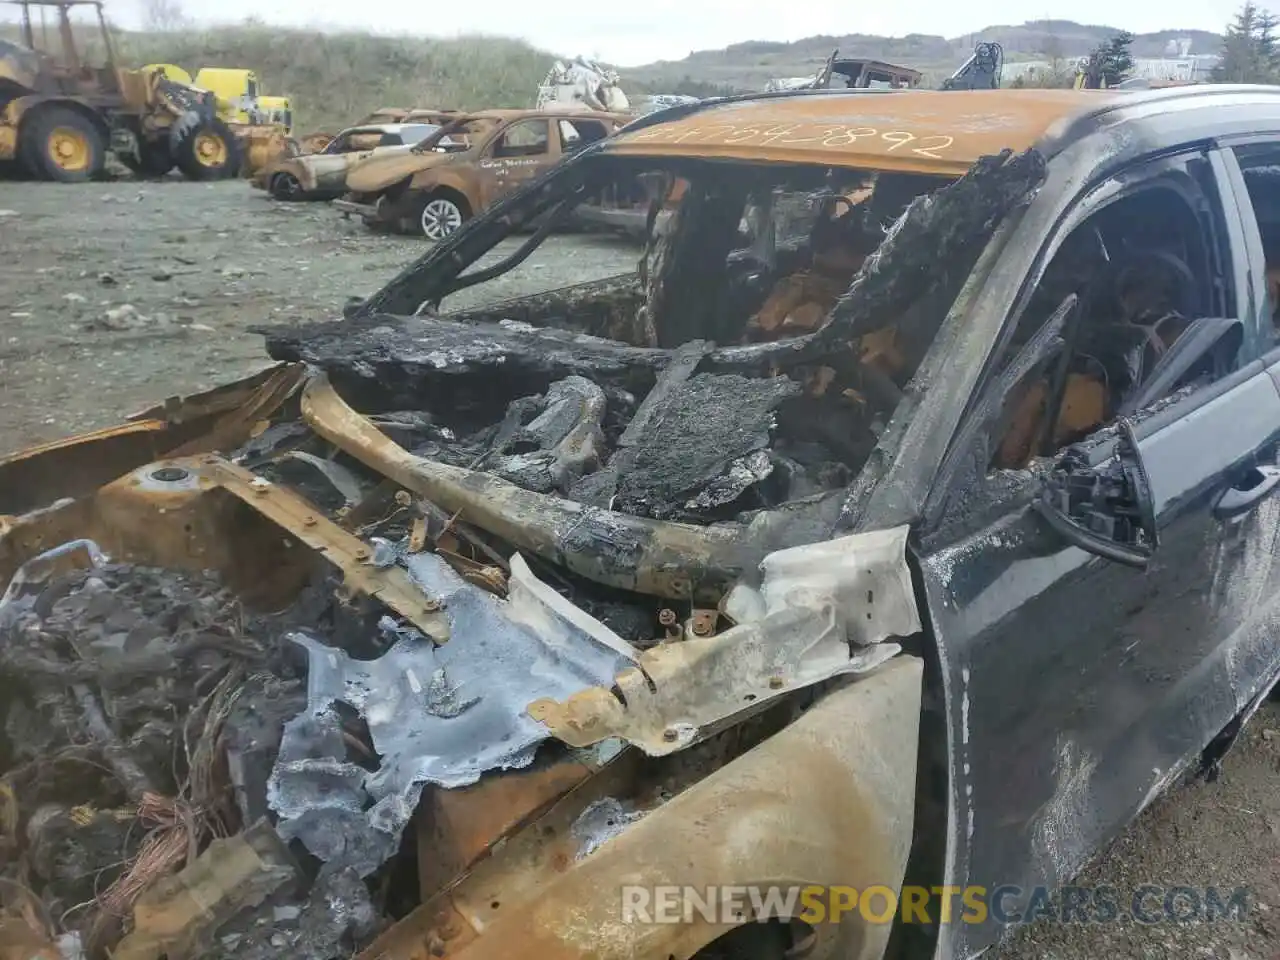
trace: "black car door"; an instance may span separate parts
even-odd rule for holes
[[[1012,469],[989,468],[986,451],[1000,446],[986,426],[1003,419],[983,416],[1025,382],[1015,356],[961,429],[948,462],[978,466],[947,470],[929,501],[917,556],[946,701],[950,783],[946,884],[1019,888],[980,924],[949,924],[940,929],[940,956],[967,956],[1003,935],[1002,922],[1019,920],[1035,885],[1056,886],[1178,775],[1280,669],[1275,632],[1280,601],[1280,496],[1276,455],[1280,429],[1280,353],[1257,357],[1256,316],[1235,317],[1237,288],[1251,273],[1222,158],[1193,151],[1136,167],[1080,199],[1080,215],[1046,246],[1056,252],[1038,285],[1051,301],[1064,300],[1058,319],[1101,310],[1091,283],[1128,255],[1147,262],[1179,261],[1178,273],[1195,277],[1194,294],[1182,299],[1188,362],[1184,374],[1161,379],[1176,363],[1145,368],[1128,396],[1142,407],[1103,424],[1080,443]],[[1045,487],[1072,465],[1076,481],[1130,476],[1145,482],[1150,518],[1115,517],[1115,550],[1074,546],[1038,506]],[[1150,521],[1156,545],[1145,560],[1127,532]],[[1059,262],[1096,248],[1102,267]],[[1123,511],[1126,503],[1098,495],[1099,513]],[[1020,324],[1038,328],[1034,296]]]

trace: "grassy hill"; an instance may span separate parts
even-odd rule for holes
[[[661,61],[626,71],[632,81],[650,90],[690,87],[695,94],[701,86],[743,90],[760,89],[770,78],[813,74],[834,48],[843,56],[881,59],[922,70],[932,82],[948,75],[969,56],[975,43],[984,40],[1001,42],[1007,60],[1073,58],[1082,57],[1119,31],[1119,27],[1081,24],[1064,20],[1037,20],[1018,25],[995,25],[962,37],[950,38],[925,34],[890,37],[861,34],[813,36],[789,43],[757,41],[735,44],[719,50],[696,51],[680,61]],[[1194,53],[1217,53],[1222,37],[1202,31],[1167,30],[1137,35],[1131,50],[1138,57],[1160,57],[1171,38],[1190,37]]]
[[[532,106],[538,87],[556,55],[517,39],[478,35],[449,39],[290,29],[252,21],[240,25],[159,31],[115,31],[119,53],[126,66],[158,62],[177,64],[194,73],[201,66],[255,68],[267,92],[292,95],[298,131],[334,130],[383,105],[451,107],[461,109]],[[964,61],[978,40],[998,40],[1005,48],[1006,60],[1080,58],[1119,29],[1060,20],[1038,20],[1015,26],[990,26],[971,35],[951,39],[922,33],[893,38],[869,35],[815,36],[792,42],[753,41],[621,71],[627,93],[682,92],[705,95],[762,89],[770,78],[812,74],[834,48],[846,56],[877,58],[921,69],[934,85]],[[1169,30],[1137,36],[1132,49],[1135,56],[1160,56],[1170,38],[1191,37],[1195,53],[1217,52],[1222,38],[1205,32]],[[91,62],[102,55],[97,31],[85,25],[79,29],[82,50]],[[17,39],[16,26],[0,22],[0,36]],[[56,51],[56,30],[49,33]]]
[[[287,93],[293,97],[297,129],[303,132],[321,129],[335,130],[380,106],[432,106],[472,109],[487,107],[530,107],[555,56],[518,39],[480,35],[446,39],[287,29],[251,22],[242,25],[157,32],[114,31],[119,55],[125,65],[140,66],[149,63],[174,63],[194,74],[199,67],[255,68],[267,93]],[[91,62],[102,56],[97,31],[77,24],[81,48]],[[16,27],[0,22],[0,36],[18,40]],[[50,30],[50,49],[57,51],[56,30]]]

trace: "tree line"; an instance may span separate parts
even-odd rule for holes
[[[1277,29],[1280,19],[1268,10],[1262,9],[1250,0],[1246,1],[1226,29],[1221,54],[1222,60],[1213,73],[1212,79],[1217,82],[1271,84],[1280,82],[1280,52],[1277,48]]]

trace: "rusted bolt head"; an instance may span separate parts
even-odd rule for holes
[[[768,682],[770,689],[776,690],[782,688],[784,684],[783,678],[775,676],[770,678]]]
[[[394,498],[396,502],[402,506],[409,506],[412,502],[412,495],[407,491],[402,489],[397,491]]]
[[[675,611],[669,608],[662,608],[658,615],[658,620],[661,625],[666,626],[673,626],[677,621],[677,615]]]
[[[315,517],[311,515],[308,515],[303,518],[304,525],[309,527],[314,526],[318,523]]]
[[[437,612],[441,609],[441,605],[437,600],[429,599],[423,602],[423,609],[428,613],[432,613]]]
[[[672,727],[668,727],[663,732],[663,740],[667,742],[675,742],[678,738],[679,735],[677,730]]]
[[[357,548],[354,554],[356,559],[362,561],[369,559],[370,555],[370,551],[366,548]]]

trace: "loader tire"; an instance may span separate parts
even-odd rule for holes
[[[60,182],[84,182],[101,175],[105,165],[105,138],[92,120],[76,110],[50,105],[42,109],[22,125],[19,149],[23,164],[35,177]]]
[[[185,177],[192,180],[216,180],[233,178],[238,174],[241,156],[239,143],[229,127],[222,120],[212,119],[197,123],[180,136],[173,151],[174,160]]]

